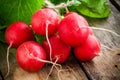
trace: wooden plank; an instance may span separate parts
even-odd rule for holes
[[[64,70],[60,72],[60,79],[58,77],[58,73],[56,69],[54,69],[48,80],[83,80],[87,80],[87,78],[84,73],[79,66],[75,61],[75,59],[74,61],[72,57],[71,59],[69,59],[66,63],[62,64],[62,66]],[[23,70],[19,67],[17,67],[14,73],[14,77],[13,75],[14,80],[33,80],[31,79],[40,80],[45,80],[50,70],[51,66],[52,65],[45,65],[45,67],[43,69],[36,73],[29,73]],[[75,65],[72,64],[73,62],[74,64]],[[24,73],[24,77],[23,75]]]
[[[101,44],[102,44],[112,49],[113,50],[107,49],[106,48],[102,46],[101,52],[101,56],[99,56],[93,59],[92,61],[84,63],[81,63],[83,67],[84,70],[88,76],[91,80],[120,80],[120,37],[116,36],[115,35],[108,32],[103,31],[99,30],[94,30],[95,35],[98,37],[101,42]],[[104,28],[109,29],[119,34],[120,34],[120,13],[115,7],[111,5],[111,9],[112,11],[110,15],[107,19],[99,20],[90,20],[91,24],[89,25],[94,26],[100,28]]]
[[[110,0],[113,5],[120,11],[120,0]]]
[[[102,55],[99,57],[95,57],[97,58],[93,59],[93,61],[85,63],[82,63],[82,64],[84,67],[87,73],[91,80],[119,80],[120,78],[120,56],[118,56],[118,52],[116,51],[114,52],[106,52]],[[120,53],[120,50],[119,51]]]
[[[120,0],[111,0],[114,1],[120,6]]]
[[[2,80],[3,76],[1,70],[0,71],[0,80]]]
[[[43,69],[42,69],[38,72],[34,73],[30,73],[25,71],[18,66],[15,59],[15,53],[14,49],[11,49],[10,52],[10,69],[11,67],[9,76],[4,80],[45,80],[51,68],[51,65],[46,64]],[[85,74],[82,70],[79,65],[76,61],[71,55],[65,64],[64,62],[62,65],[63,69],[60,73],[60,79],[63,80],[88,80]],[[7,46],[0,43],[0,51],[1,49],[0,54],[0,70],[1,70],[3,75],[5,76],[5,75],[7,71],[6,56],[6,48]],[[48,80],[59,80],[58,77],[58,73],[56,69],[54,69]]]
[[[7,67],[6,58],[6,54],[7,48],[8,46],[4,44],[0,43],[0,68],[2,76],[3,76],[2,79],[3,80],[4,77],[7,72]],[[10,71],[10,75],[9,76],[11,76],[15,69],[15,67],[17,64],[16,65],[15,54],[15,49],[11,49],[10,52],[9,61],[10,59],[10,66],[11,70]],[[9,78],[8,80],[14,80],[10,77]],[[5,78],[4,80],[6,80]],[[0,80],[1,80],[1,79],[0,78]]]

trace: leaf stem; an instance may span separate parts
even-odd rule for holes
[[[53,9],[58,9],[65,8],[69,6],[74,3],[74,0],[70,1],[66,3],[62,3],[58,5],[56,5],[56,6],[51,3],[47,0],[45,0],[45,3],[48,5],[45,7]]]

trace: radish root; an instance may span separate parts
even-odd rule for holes
[[[7,77],[8,76],[10,71],[9,59],[9,55],[10,51],[9,53],[11,46],[12,48],[12,42],[11,42],[7,49],[7,58],[6,56],[7,60],[7,72],[5,76],[6,79]]]
[[[48,80],[48,79],[52,72],[54,67],[58,69],[57,70],[59,69],[57,67],[58,65],[61,71],[62,67],[61,65],[56,63],[58,61],[58,57],[55,61],[55,62],[50,61],[41,59],[37,57],[36,57],[32,54],[29,55],[32,57],[32,58],[37,60],[41,62],[52,64],[52,66],[48,75],[47,76],[46,80]],[[60,71],[59,70],[59,72],[60,72]],[[59,80],[60,80],[60,79],[59,78]]]
[[[51,74],[53,70],[54,66],[56,66],[56,62],[58,61],[58,57],[52,66],[50,71],[48,75],[47,76],[46,80],[48,80],[48,79]]]
[[[51,61],[53,65],[52,66],[50,71],[48,75],[47,76],[46,80],[48,80],[48,79],[52,72],[54,67],[56,67],[56,65],[59,65],[61,69],[62,66],[59,64],[57,64],[57,62],[59,58],[57,57],[55,61],[56,62],[52,62],[52,54],[52,49],[48,36],[48,26],[50,23],[47,19],[46,24],[47,24],[46,27],[46,39],[48,43],[50,50],[50,63]]]
[[[111,30],[103,28],[91,27],[92,29],[105,31],[108,32],[109,32],[119,37],[120,37],[120,35],[115,32],[114,32]]]
[[[63,71],[72,71],[75,75],[75,71],[71,68],[69,67],[71,66],[67,66],[68,69],[62,69],[61,67],[59,70],[57,66],[55,66],[55,67],[58,72],[57,76],[58,74],[58,80],[62,80],[60,76],[60,73]]]
[[[50,50],[50,60],[52,63],[52,49],[48,36],[48,26],[50,23],[47,19],[46,24],[47,24],[46,27],[46,39],[48,43]],[[47,76],[46,80],[48,80],[48,79],[51,74],[53,70],[54,66],[58,65],[57,64],[56,62],[58,61],[58,58],[56,58],[55,62],[54,62],[48,75]],[[60,67],[61,67],[61,66],[60,65]]]
[[[48,43],[50,50],[50,61],[52,61],[52,49],[48,36],[48,26],[50,23],[47,19],[46,24],[47,24],[46,27],[46,39]]]
[[[61,68],[59,70],[55,65],[55,67],[58,72],[57,76],[58,74],[58,80],[61,80],[60,76]]]
[[[113,31],[108,29],[95,27],[91,27],[92,29],[97,30],[105,31],[113,34],[118,37],[120,37],[120,35]],[[100,45],[103,46],[103,47],[112,51],[114,50],[110,48],[109,47],[102,44]]]
[[[55,66],[56,71],[57,69],[58,75],[57,73],[58,77],[58,80],[62,80],[60,77],[60,72],[62,71],[66,71],[64,70],[63,70],[61,65],[56,63],[58,62],[57,61],[59,60],[59,56],[57,56],[55,62],[52,62],[52,49],[48,36],[49,36],[48,33],[48,26],[50,23],[47,19],[46,24],[47,22],[46,29],[46,38],[49,46],[50,52],[50,61],[49,61],[52,65],[52,66],[48,75],[47,76],[46,80],[48,80],[50,75],[51,75],[52,72]],[[57,64],[59,67],[59,70],[57,66]],[[66,6],[66,8],[67,8],[67,7]]]
[[[31,57],[41,62],[52,64],[54,64],[60,67],[61,67],[61,65],[53,62],[52,61],[44,60],[34,56],[33,54],[30,54]]]

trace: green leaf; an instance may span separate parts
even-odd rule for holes
[[[0,30],[2,30],[6,28],[7,26],[6,25],[2,26],[0,24]]]
[[[47,38],[45,36],[41,36],[41,35],[35,33],[35,38],[37,42],[41,44],[43,41],[44,40]]]
[[[48,0],[51,2],[56,5],[61,3],[65,3],[69,0]]]
[[[67,8],[69,8],[69,11],[73,11],[86,16],[94,18],[104,18],[109,16],[110,12],[110,8],[108,4],[108,1],[106,0],[72,0],[75,2]],[[62,1],[63,0],[49,0],[54,4],[60,4]],[[65,12],[65,10],[64,9],[60,9],[61,12],[59,13],[64,14]],[[72,1],[70,0],[65,0],[64,3],[69,2],[67,1]]]
[[[0,0],[0,24],[2,25],[6,25],[7,23],[7,25],[15,21],[23,21],[29,24],[30,24],[30,20],[32,15],[36,10],[41,9],[43,4],[44,4],[44,0]]]
[[[0,42],[1,42],[5,43],[4,36],[4,31],[0,31]]]
[[[110,10],[107,0],[78,0],[82,3],[80,5],[76,7],[76,10],[82,14],[89,17],[98,18],[104,18],[109,16],[110,12]],[[74,7],[74,6],[73,5],[73,7]]]

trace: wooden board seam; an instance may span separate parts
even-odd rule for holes
[[[115,6],[118,11],[120,11],[120,5],[114,0],[110,0],[111,3]]]

